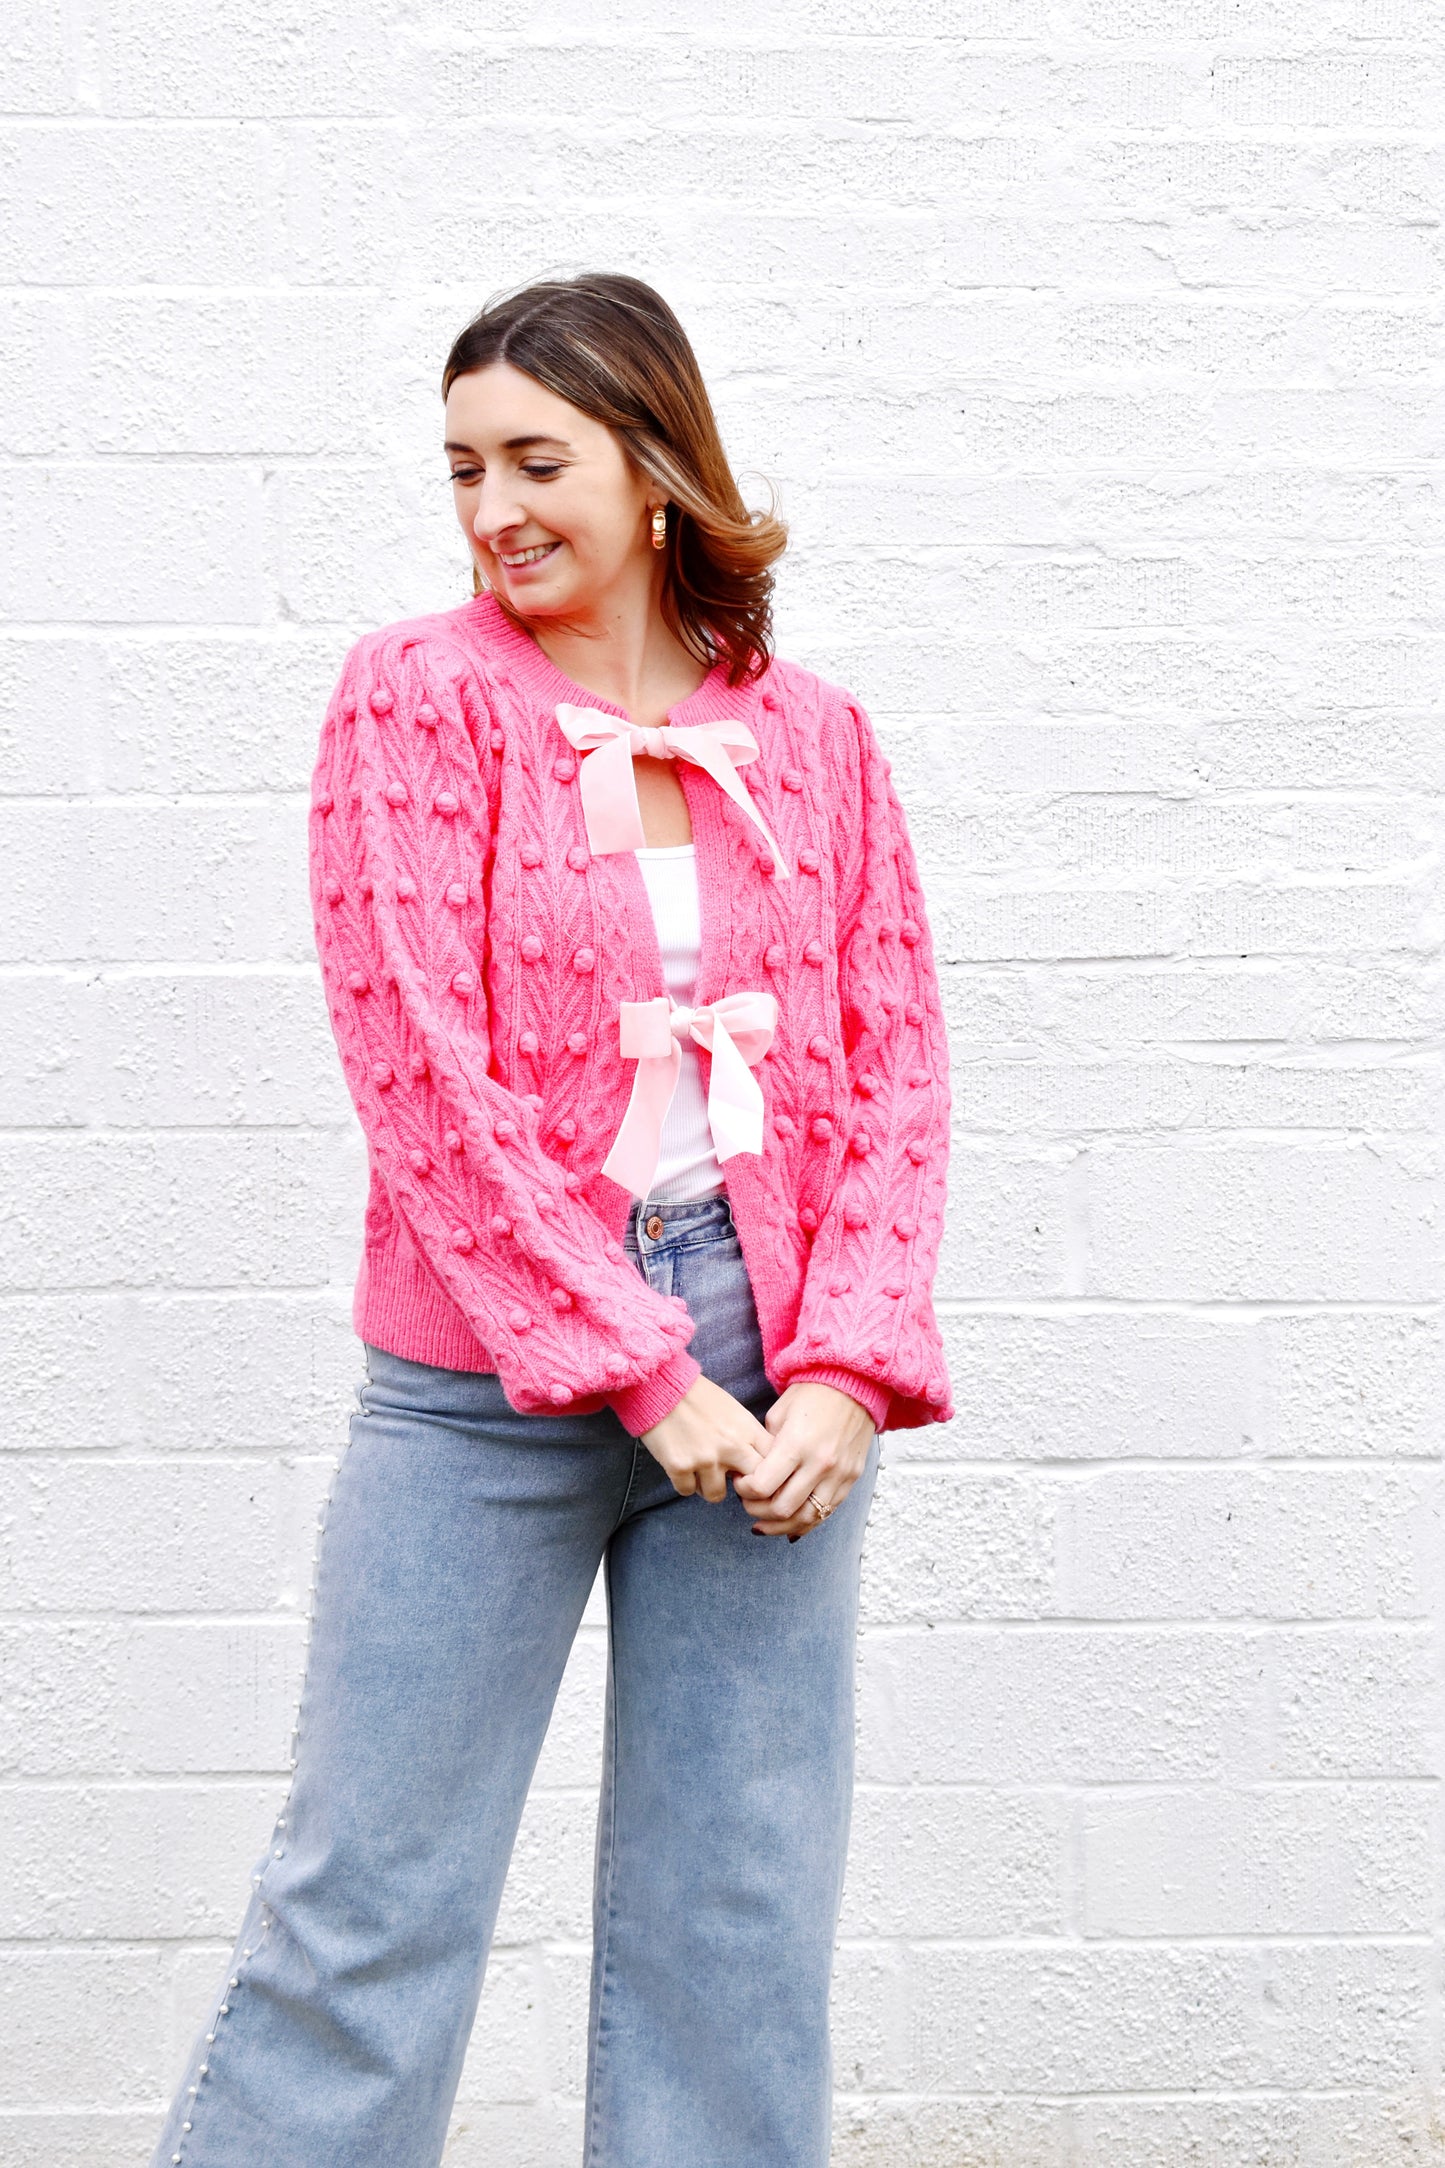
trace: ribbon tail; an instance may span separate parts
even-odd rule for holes
[[[659,1157],[662,1125],[673,1097],[681,1067],[681,1049],[674,1037],[669,1054],[642,1057],[637,1061],[628,1107],[600,1171],[639,1198],[646,1195],[655,1175]]]
[[[739,1152],[761,1154],[763,1147],[764,1103],[763,1092],[716,1010],[712,1020],[712,1059],[708,1093],[709,1122],[719,1162],[725,1162]]]
[[[681,755],[704,768],[760,832],[770,848],[778,878],[789,878],[790,872],[780,848],[749,796],[726,749],[704,740],[699,744],[687,745],[685,741],[689,733],[677,733],[677,749]]]
[[[638,849],[645,844],[629,737],[625,734],[610,738],[582,760],[578,779],[589,846],[595,856]]]

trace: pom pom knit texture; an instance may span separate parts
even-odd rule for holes
[[[355,644],[327,711],[313,784],[311,862],[318,953],[343,1069],[367,1138],[372,1182],[353,1320],[363,1339],[414,1360],[495,1373],[518,1411],[612,1407],[635,1436],[663,1418],[697,1376],[686,1307],[651,1290],[621,1247],[631,1197],[599,1169],[626,1108],[634,1069],[618,1050],[618,1003],[664,992],[663,970],[641,869],[632,853],[589,853],[574,755],[554,717],[559,701],[623,713],[566,678],[486,595],[453,611],[394,625]],[[765,1099],[764,1150],[725,1163],[725,1185],[755,1297],[769,1381],[823,1380],[855,1395],[883,1430],[947,1421],[953,1404],[931,1292],[944,1216],[949,1120],[948,1054],[927,918],[902,810],[866,714],[848,695],[800,667],[774,661],[756,684],[730,691],[720,668],[669,714],[675,728],[736,717],[753,731],[761,757],[739,771],[793,873],[778,879],[763,837],[700,769],[676,762],[692,821],[704,930],[697,1003],[756,988],[777,995],[778,1031],[757,1071]]]

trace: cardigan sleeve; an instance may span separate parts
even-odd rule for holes
[[[324,988],[347,1082],[380,1177],[422,1256],[477,1336],[512,1405],[524,1413],[601,1395],[635,1436],[650,1428],[675,1406],[701,1370],[686,1346],[694,1325],[684,1306],[653,1291],[577,1192],[579,1177],[558,1167],[539,1142],[536,1107],[493,1077],[485,973],[467,937],[486,895],[494,829],[483,765],[491,721],[471,667],[442,640],[392,632],[363,639],[350,653],[326,714],[313,783],[310,840],[311,893]]]
[[[955,1409],[931,1292],[944,1222],[950,1131],[949,1053],[930,930],[905,815],[871,724],[861,705],[840,693],[830,742],[830,765],[839,790],[834,852],[839,934],[839,986],[848,1099],[840,1168],[811,1247],[796,1332],[776,1364],[782,1382],[813,1381],[835,1385],[865,1405],[880,1432],[948,1421]]]

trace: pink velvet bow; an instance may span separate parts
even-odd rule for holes
[[[765,1100],[751,1069],[766,1053],[776,1029],[777,1002],[772,993],[742,990],[695,1009],[670,1005],[670,996],[620,1004],[620,1048],[623,1058],[637,1060],[629,1106],[600,1171],[638,1197],[645,1196],[656,1173],[663,1122],[673,1097],[682,1063],[681,1038],[688,1034],[712,1054],[708,1093],[709,1124],[720,1163],[739,1152],[762,1153]]]
[[[625,718],[561,703],[554,712],[565,735],[578,752],[586,755],[580,766],[579,783],[589,845],[596,856],[631,850],[645,846],[633,765],[634,754],[687,760],[706,770],[759,830],[769,845],[778,877],[790,877],[780,849],[740,781],[736,768],[758,757],[760,748],[746,725],[733,719],[686,728],[636,726]]]

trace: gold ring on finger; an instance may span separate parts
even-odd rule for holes
[[[813,1492],[809,1492],[806,1502],[814,1507],[820,1521],[825,1520],[831,1511],[832,1507],[825,1507]]]

